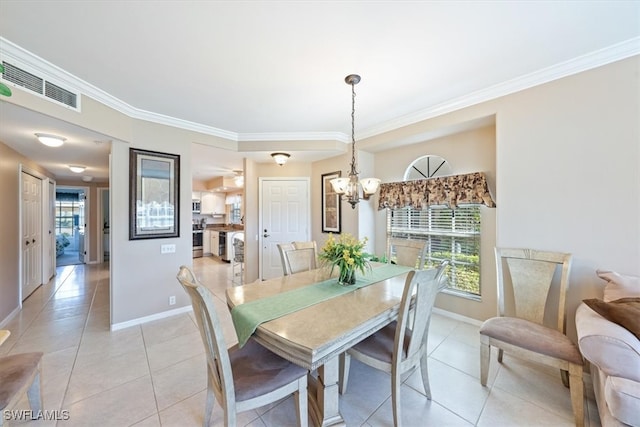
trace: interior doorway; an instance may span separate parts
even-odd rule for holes
[[[108,262],[110,258],[110,193],[109,188],[98,188],[97,191],[98,198],[97,205],[98,216],[97,214],[98,226],[97,228],[98,232],[97,238],[98,258],[98,262]]]
[[[259,261],[260,279],[265,280],[283,275],[281,259],[277,245],[281,243],[289,243],[295,241],[305,241],[310,239],[310,200],[309,195],[310,183],[308,178],[260,178],[259,214],[260,218],[259,224],[260,230],[259,236],[260,252]]]
[[[86,262],[88,243],[87,227],[88,211],[88,187],[81,187],[60,186],[56,187],[55,216],[56,256],[56,265],[58,266],[82,264]]]

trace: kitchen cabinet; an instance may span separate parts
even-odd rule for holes
[[[203,240],[203,256],[207,256],[212,254],[211,249],[211,230],[206,230],[206,229],[202,232],[204,233]]]
[[[219,233],[220,232],[211,230],[210,233],[210,246],[211,254],[215,256],[220,256],[219,247]]]
[[[223,193],[203,192],[201,194],[201,213],[208,215],[223,215],[225,212],[225,196]]]

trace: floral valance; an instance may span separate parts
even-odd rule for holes
[[[483,204],[489,207],[496,207],[495,203],[489,192],[485,174],[481,172],[467,174],[447,176],[421,180],[387,183],[381,183],[378,209],[391,208],[411,207],[415,209],[420,209],[435,205],[444,205],[454,208],[461,204]]]

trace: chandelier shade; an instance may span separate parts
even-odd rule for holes
[[[355,84],[359,83],[362,78],[358,75],[352,74],[345,77],[345,82],[351,86],[352,90],[351,135],[352,154],[352,158],[350,166],[350,172],[348,178],[337,178],[330,181],[333,188],[336,193],[344,197],[351,205],[353,210],[359,202],[360,198],[368,200],[370,196],[377,192],[381,180],[376,178],[369,178],[359,179],[358,174],[355,153]]]

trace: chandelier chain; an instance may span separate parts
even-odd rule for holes
[[[355,150],[355,96],[356,98],[355,89],[355,84],[352,80],[351,84],[352,90],[352,105],[351,120],[352,130],[351,134],[352,144],[352,152],[351,171],[351,175],[357,175],[356,165]]]

